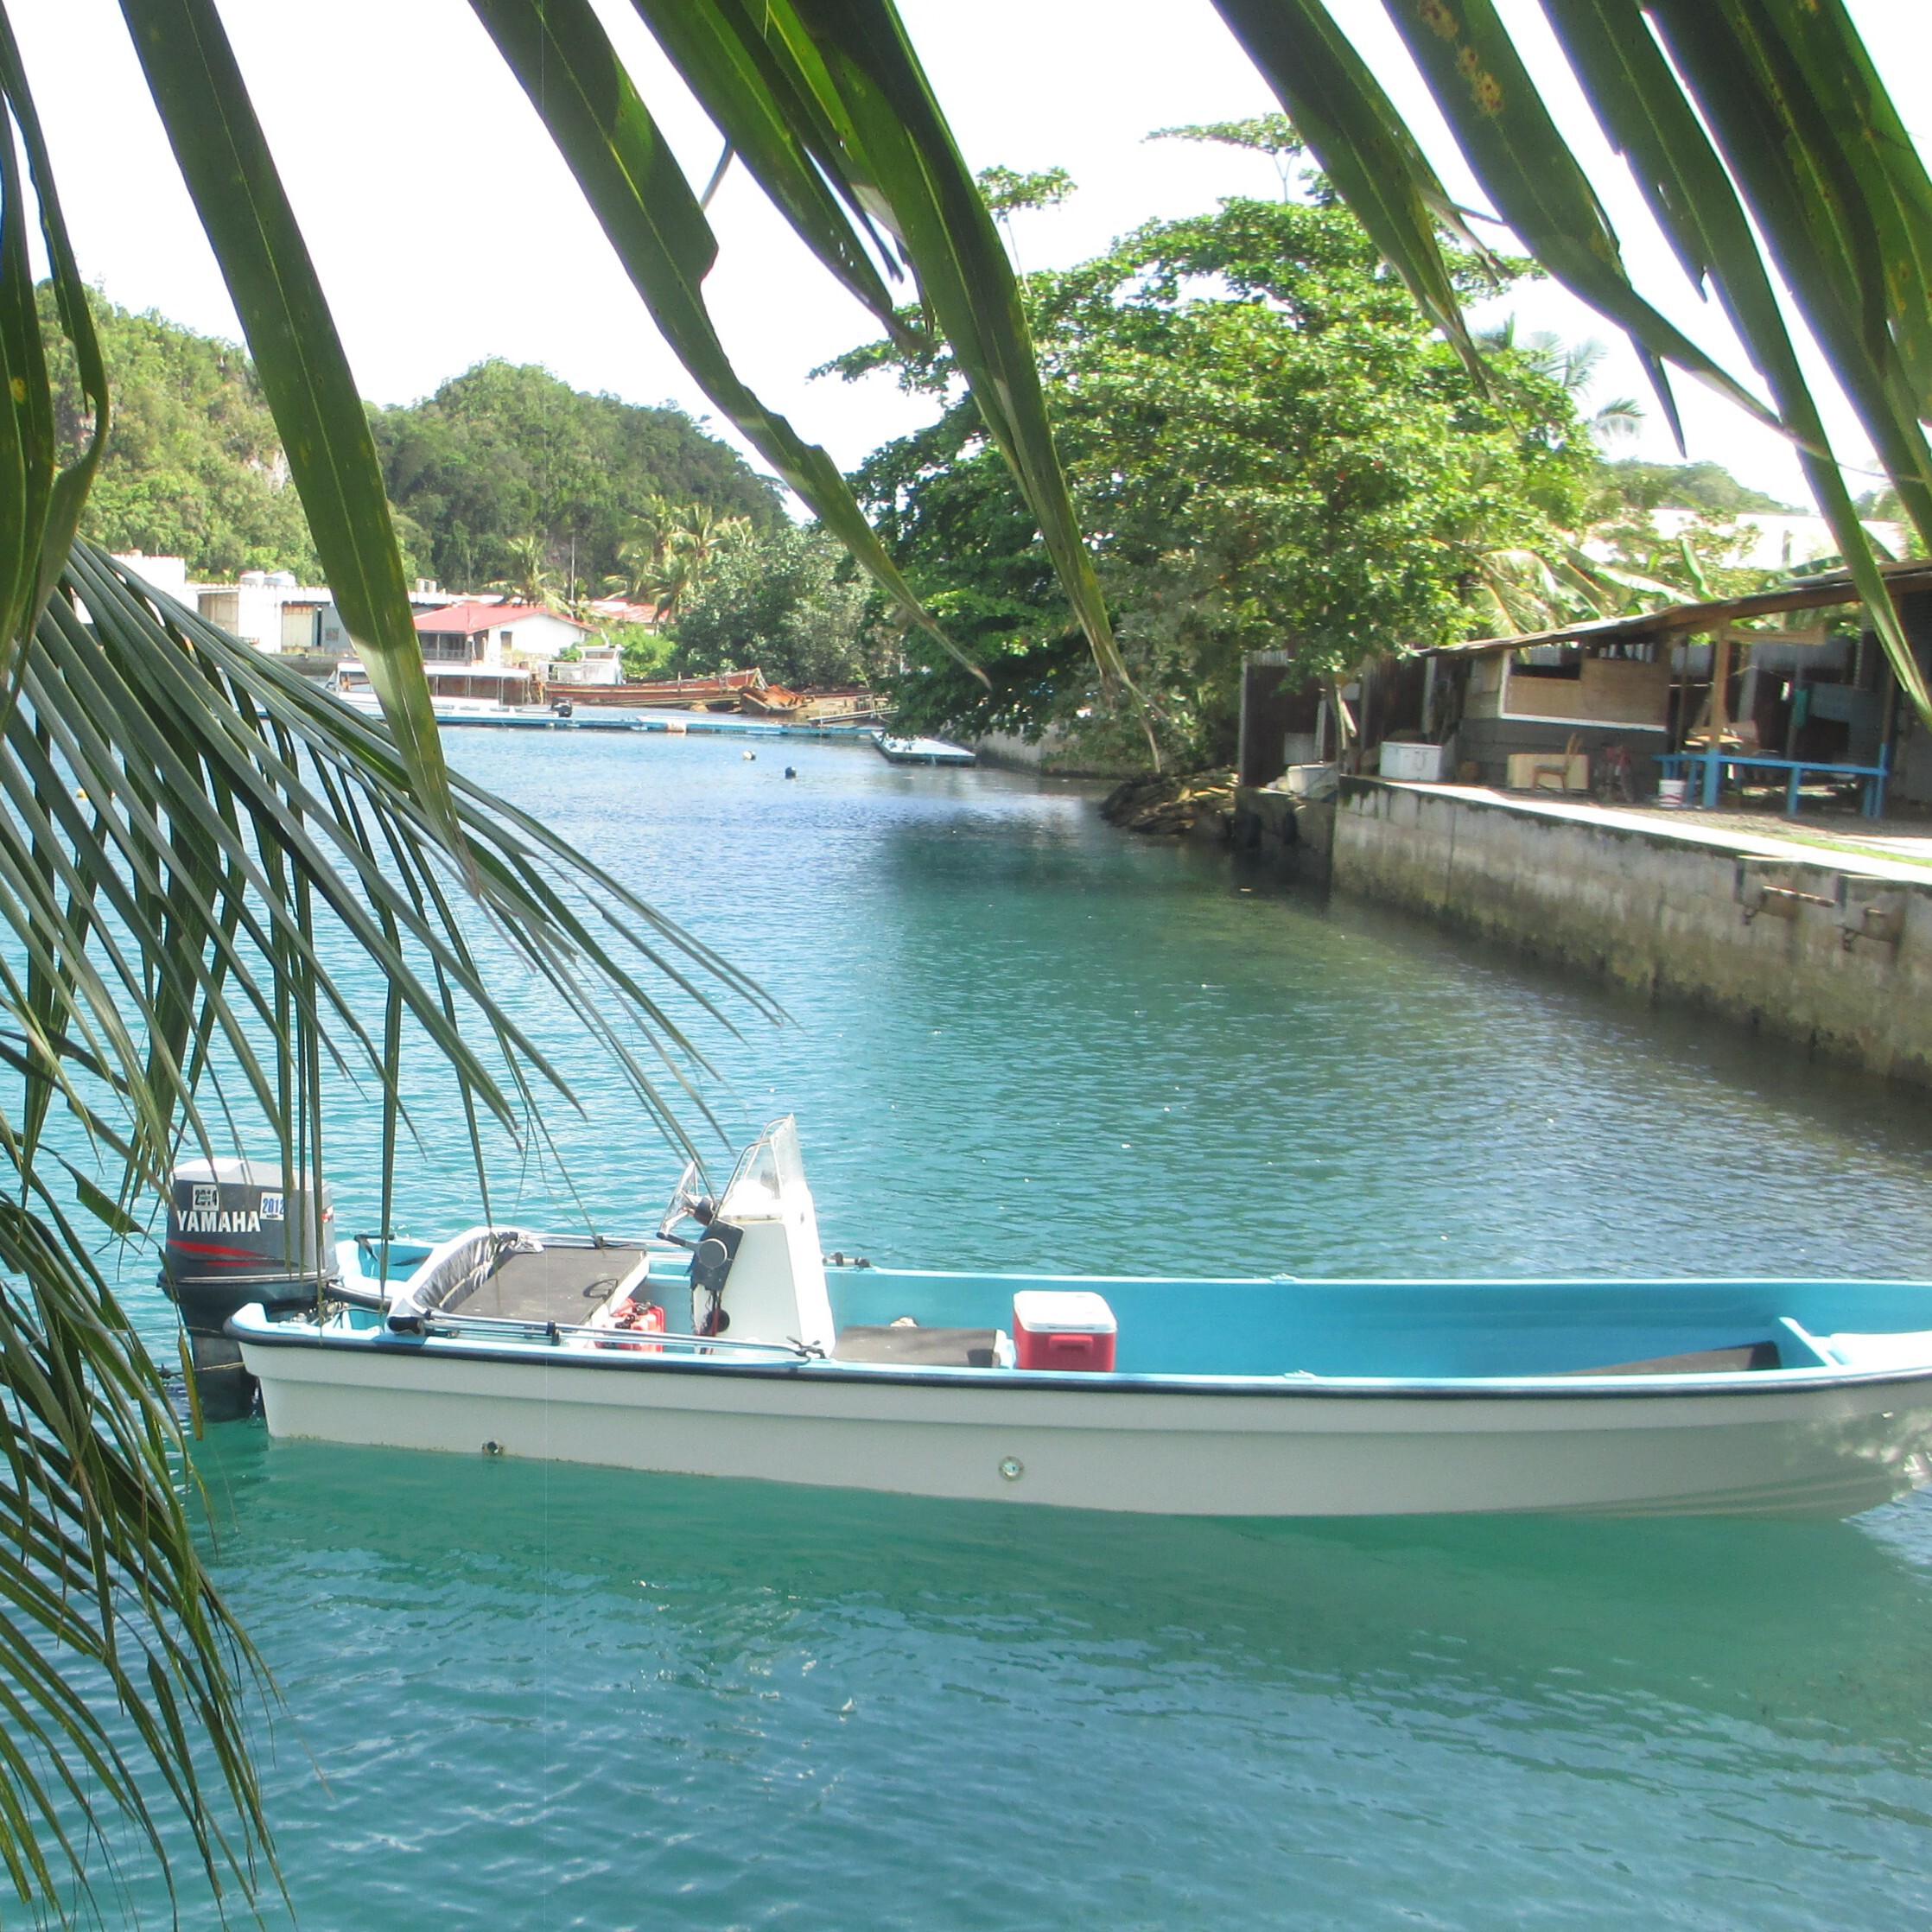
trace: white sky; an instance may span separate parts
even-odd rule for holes
[[[363,393],[384,404],[414,399],[486,355],[542,364],[576,386],[708,413],[709,404],[658,339],[528,105],[463,0],[222,0],[222,10],[318,265]],[[971,164],[1068,168],[1081,190],[1064,208],[1020,217],[1016,242],[1027,268],[1072,264],[1141,220],[1207,210],[1222,194],[1278,192],[1270,164],[1228,149],[1142,140],[1154,127],[1259,114],[1276,105],[1205,0],[900,0],[909,25]],[[156,122],[115,0],[16,0],[13,11],[84,272],[117,302],[231,337],[240,331]],[[858,385],[805,380],[808,370],[874,333],[738,169],[711,209],[723,246],[707,291],[723,335],[752,385],[846,466],[930,413],[878,378]],[[1502,0],[1503,10],[1611,210],[1637,286],[1749,380],[1751,372],[1719,319],[1690,292],[1549,46],[1531,0]],[[1782,442],[1686,378],[1677,384],[1690,450],[1793,502],[1805,502],[1797,467]],[[1851,8],[1922,149],[1932,153],[1932,7],[1924,0],[1850,0]],[[595,0],[652,108],[698,184],[709,175],[720,144],[623,0]],[[1336,11],[1419,128],[1452,191],[1475,194],[1376,0],[1333,0]],[[1595,395],[1647,397],[1638,366],[1605,323],[1547,284],[1508,297],[1524,326],[1611,343]],[[1673,460],[1676,452],[1654,405],[1634,452]],[[1846,410],[1827,417],[1848,461],[1870,461]]]

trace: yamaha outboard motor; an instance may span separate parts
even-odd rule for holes
[[[223,1333],[225,1323],[239,1307],[259,1301],[270,1312],[310,1307],[336,1277],[333,1210],[328,1189],[304,1175],[289,1193],[280,1162],[233,1159],[187,1161],[173,1171],[161,1287],[178,1306],[189,1340],[201,1412],[210,1420],[236,1420],[251,1413],[256,1389],[242,1365],[239,1346]]]

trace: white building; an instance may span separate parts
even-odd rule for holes
[[[322,639],[322,613],[331,607],[329,594],[325,588],[301,586],[291,572],[245,571],[234,584],[196,584],[189,586],[202,617],[263,651],[310,651],[326,648]]]
[[[583,645],[580,658],[574,661],[555,661],[547,667],[547,680],[550,684],[562,685],[614,687],[623,682],[620,647],[614,644],[593,643]]]
[[[195,610],[207,620],[263,650],[276,652],[327,652],[340,659],[352,655],[355,648],[346,626],[326,588],[301,585],[291,572],[244,572],[234,584],[190,582],[183,557],[150,555],[137,551],[113,554],[113,559],[156,590]],[[410,594],[411,610],[420,614],[466,602],[461,594],[444,591],[434,580],[417,579]]]
[[[174,556],[150,556],[137,550],[126,553],[111,553],[112,561],[126,569],[152,588],[193,609],[196,602],[188,585],[185,559]]]

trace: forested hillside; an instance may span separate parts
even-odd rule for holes
[[[408,565],[460,588],[480,588],[512,573],[518,557],[544,552],[557,586],[596,591],[620,563],[615,551],[635,515],[651,505],[698,505],[767,530],[784,519],[774,489],[683,411],[581,393],[542,369],[486,361],[413,405],[370,411]],[[248,569],[285,569],[312,582],[319,571],[300,500],[289,485],[278,438],[245,349],[149,314],[134,314],[95,294],[92,305],[114,400],[108,448],[83,521],[82,534],[114,550],[185,556],[192,575],[222,579]],[[76,444],[85,430],[84,402],[70,364],[55,379],[61,435]],[[48,290],[42,286],[43,327],[59,340]]]
[[[83,518],[80,533],[114,550],[184,556],[193,574],[221,578],[247,569],[287,569],[312,582],[318,569],[302,506],[287,478],[276,429],[244,350],[180,327],[153,313],[135,315],[95,294],[92,310],[110,378],[112,409],[107,449]],[[85,406],[71,364],[55,372],[59,433],[72,444],[81,440]],[[42,328],[52,340],[61,340],[48,289],[42,285]]]
[[[634,406],[611,396],[580,393],[543,369],[488,360],[450,381],[422,403],[374,412],[372,418],[391,499],[422,532],[423,567],[454,588],[480,588],[517,569],[520,540],[537,537],[560,588],[595,588],[620,566],[617,552],[632,518],[651,499],[706,507],[767,529],[783,518],[777,494],[733,450],[708,435],[682,410]]]
[[[1629,508],[1646,511],[1664,506],[1698,509],[1721,515],[1789,512],[1794,506],[1741,482],[1718,463],[1708,461],[1675,464],[1631,458],[1604,461],[1598,474],[1606,497]]]

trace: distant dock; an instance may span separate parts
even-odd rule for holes
[[[889,762],[900,765],[969,766],[977,763],[976,755],[970,748],[932,737],[899,737],[876,728],[866,734],[880,753]]]
[[[501,730],[547,731],[645,732],[677,735],[720,735],[865,741],[870,734],[855,725],[799,723],[754,719],[734,714],[676,711],[664,712],[601,713],[565,716],[551,713],[470,713],[438,715],[440,726]]]

